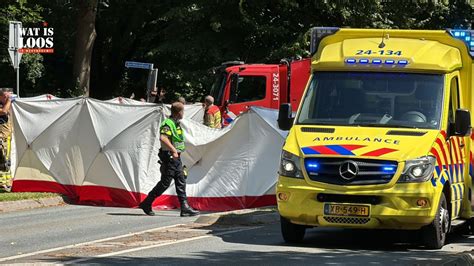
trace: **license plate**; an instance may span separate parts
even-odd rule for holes
[[[346,216],[354,216],[369,217],[370,211],[370,207],[365,205],[358,205],[336,204],[325,204],[324,207],[324,213],[325,215]]]

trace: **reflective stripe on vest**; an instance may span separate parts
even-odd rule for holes
[[[171,129],[172,135],[171,141],[173,145],[178,151],[182,152],[185,150],[184,137],[182,130],[181,129],[181,134],[178,134],[178,131],[175,122],[171,119],[167,118],[169,119],[164,120],[160,128],[166,125],[167,126]]]

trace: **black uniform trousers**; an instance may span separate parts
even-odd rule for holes
[[[176,191],[179,201],[182,202],[187,200],[186,193],[186,176],[184,175],[182,161],[181,163],[181,158],[175,159],[172,158],[172,153],[169,151],[165,151],[161,149],[158,154],[161,161],[160,171],[161,173],[161,179],[155,187],[149,192],[148,197],[152,197],[154,199],[160,196],[170,185],[173,178],[175,182]]]

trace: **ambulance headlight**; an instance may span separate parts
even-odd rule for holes
[[[406,183],[407,182],[424,182],[429,180],[432,176],[435,168],[436,158],[432,156],[427,156],[419,158],[412,160],[406,160],[405,167],[402,173],[398,182]]]
[[[411,172],[412,176],[418,178],[422,176],[423,174],[423,168],[421,166],[417,166],[415,167],[411,170]]]
[[[293,172],[295,170],[295,166],[293,162],[284,160],[282,163],[283,168],[285,172]]]
[[[300,169],[300,158],[297,156],[293,154],[286,151],[283,151],[281,156],[281,160],[279,174],[283,176],[302,179],[304,178],[302,173]]]

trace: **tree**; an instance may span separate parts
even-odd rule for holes
[[[9,87],[14,88],[16,83],[16,77],[14,69],[13,70],[7,49],[9,40],[8,41],[9,21],[21,21],[24,27],[36,25],[43,20],[42,19],[41,13],[43,9],[40,5],[24,0],[19,1],[11,0],[7,0],[0,3],[0,36],[5,36],[0,39],[0,61],[0,78],[1,82],[0,87]],[[20,76],[21,96],[28,96],[31,92],[31,88],[44,76],[43,58],[41,55],[29,54],[23,54],[20,66]]]
[[[243,60],[249,63],[276,63],[282,58],[308,54],[309,40],[308,31],[315,26],[428,29],[461,28],[472,27],[472,6],[464,0],[434,1],[385,1],[375,0],[341,1],[314,0],[310,1],[286,0],[262,1],[240,0],[126,0],[1,0],[0,6],[0,48],[0,86],[14,87],[15,75],[8,58],[8,20],[19,20],[27,27],[36,26],[45,20],[54,30],[54,54],[23,56],[19,81],[22,86],[22,96],[32,96],[44,93],[51,93],[61,97],[85,95],[99,99],[107,99],[113,96],[127,96],[133,92],[138,97],[144,97],[147,72],[142,70],[125,69],[124,62],[128,60],[153,63],[159,70],[158,83],[168,88],[168,96],[172,98],[181,95],[190,100],[198,100],[208,92],[212,77],[209,70],[225,61],[234,60]]]
[[[76,42],[74,55],[73,78],[77,88],[83,91],[84,96],[88,97],[90,90],[90,82],[91,60],[92,53],[96,36],[95,24],[98,4],[98,0],[75,0],[75,3],[78,10],[77,25]]]

